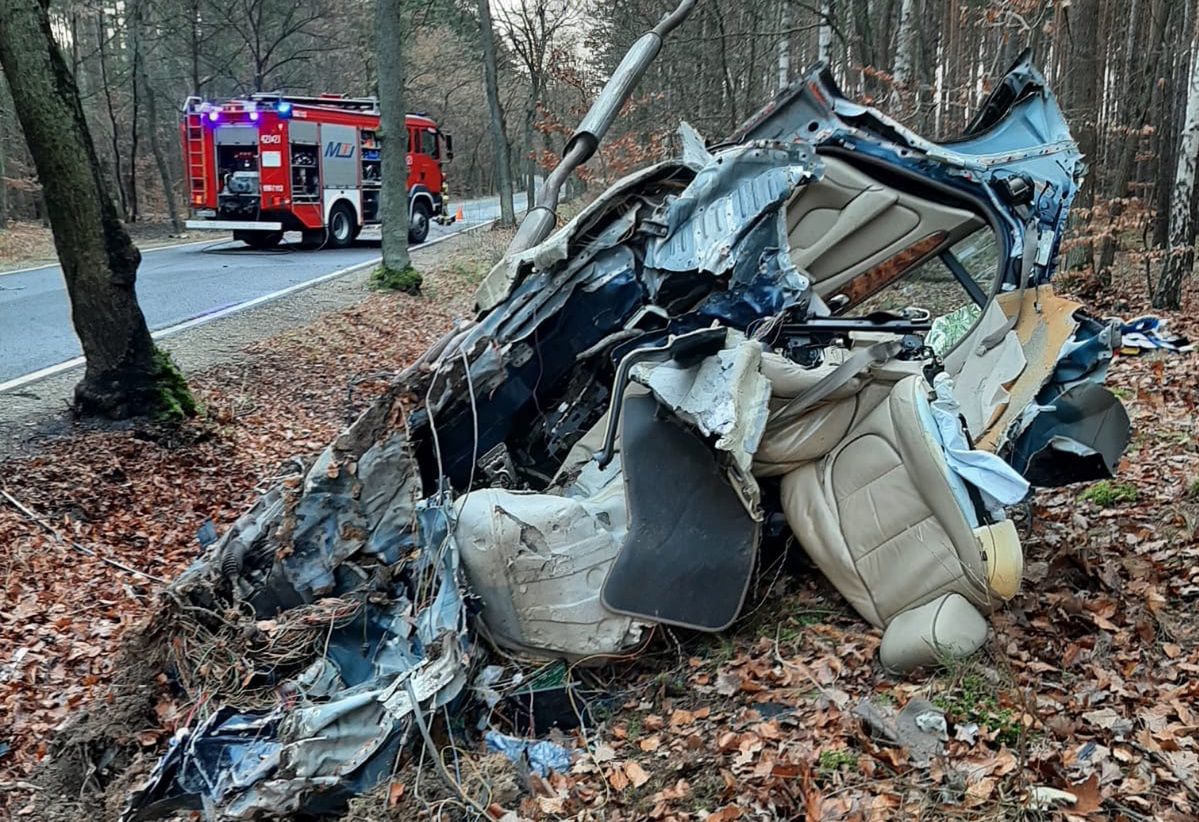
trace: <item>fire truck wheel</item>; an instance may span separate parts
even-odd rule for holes
[[[409,244],[418,244],[424,242],[428,234],[430,218],[430,212],[426,202],[418,201],[414,206],[411,214],[409,228]]]
[[[352,243],[356,233],[356,221],[351,207],[345,203],[337,203],[330,212],[328,222],[328,235],[327,246],[335,248],[343,248],[348,246]]]
[[[273,248],[280,243],[283,237],[283,233],[278,231],[235,231],[233,235],[234,240],[241,241],[253,249],[263,250]]]

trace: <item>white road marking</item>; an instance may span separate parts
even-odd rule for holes
[[[143,255],[157,251],[211,243],[221,241],[216,238],[210,237],[206,239],[162,245],[139,249]],[[0,277],[11,275],[36,271],[51,268],[55,268],[60,266],[60,262],[54,262],[20,269],[0,271]]]
[[[152,339],[161,339],[207,323],[281,298],[316,285],[377,264],[382,260],[382,255],[250,300],[190,319],[186,321],[152,332]],[[0,393],[17,388],[85,364],[85,358],[81,356],[0,383]],[[416,251],[430,247],[457,236],[489,226],[496,221],[492,219],[428,241],[409,250]]]

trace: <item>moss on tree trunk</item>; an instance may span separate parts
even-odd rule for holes
[[[419,295],[423,281],[422,275],[411,266],[398,270],[382,265],[373,271],[371,277],[371,286],[376,289],[398,291],[414,295]]]

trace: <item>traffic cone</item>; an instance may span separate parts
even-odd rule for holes
[[[457,209],[455,216],[455,220],[459,222],[464,221],[464,213],[461,204]]]

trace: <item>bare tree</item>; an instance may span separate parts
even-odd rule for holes
[[[1153,0],[1149,5],[1150,24],[1144,28],[1149,37],[1145,42],[1149,49],[1148,56],[1138,47],[1137,38],[1145,35],[1135,23],[1141,0],[1134,0],[1130,8],[1130,17],[1122,69],[1120,101],[1124,114],[1116,129],[1115,162],[1106,162],[1108,211],[1111,225],[1100,241],[1097,262],[1098,285],[1103,288],[1110,284],[1116,252],[1119,243],[1116,229],[1125,210],[1131,180],[1140,146],[1139,131],[1149,119],[1154,94],[1158,87],[1156,80],[1164,63],[1165,42],[1168,13],[1165,0]]]
[[[522,130],[522,146],[524,158],[524,187],[527,192],[527,206],[532,207],[535,190],[536,156],[534,141],[534,129],[539,105],[548,82],[548,70],[552,47],[558,35],[576,19],[578,9],[572,0],[518,0],[512,3],[499,6],[498,11],[511,49],[518,58],[525,73],[528,85]]]
[[[86,358],[86,372],[75,391],[76,408],[82,413],[125,417],[161,411],[168,407],[184,412],[192,409],[191,400],[177,372],[155,349],[136,297],[135,282],[140,255],[130,239],[103,184],[101,172],[73,78],[54,39],[45,7],[37,0],[0,0],[0,63],[7,77],[15,107],[47,199],[54,204],[49,217],[71,304],[72,318]]]
[[[482,47],[485,88],[490,116],[490,130],[492,138],[501,214],[500,226],[515,226],[512,172],[510,163],[511,149],[507,136],[504,114],[499,95],[496,44],[489,0],[478,0],[479,29]]]
[[[791,19],[790,8],[784,4],[779,7],[779,19],[780,35],[778,43],[777,70],[777,86],[780,91],[788,86],[790,79],[791,51],[790,35],[789,31]]]
[[[379,136],[382,148],[382,187],[379,213],[382,223],[382,258],[380,281],[411,290],[419,289],[420,279],[412,269],[408,246],[408,208],[406,151],[408,139],[404,93],[405,81],[405,38],[407,34],[405,0],[377,0],[377,62],[381,116]]]
[[[895,57],[893,66],[892,77],[895,87],[894,99],[899,100],[906,97],[907,88],[912,81],[914,45],[917,26],[913,7],[915,0],[902,0],[900,8]]]
[[[124,179],[120,138],[121,128],[114,98],[115,78],[110,78],[110,40],[115,37],[115,31],[110,31],[107,17],[102,7],[96,14],[96,39],[101,88],[105,99],[110,131],[112,175],[122,216],[129,213],[128,196],[124,186]]]
[[[817,56],[819,60],[832,64],[832,0],[820,0],[818,30],[818,45]]]
[[[1099,142],[1099,91],[1102,85],[1102,52],[1098,39],[1101,0],[1079,0],[1070,6],[1065,20],[1068,26],[1071,67],[1066,97],[1068,113],[1072,116],[1073,131],[1085,161],[1094,167],[1098,158]],[[1082,184],[1074,205],[1071,222],[1075,225],[1085,225],[1090,221],[1097,181],[1093,173]],[[1088,233],[1068,256],[1068,267],[1082,268],[1093,264],[1095,251]]]
[[[177,201],[170,161],[161,139],[157,95],[148,66],[153,60],[152,46],[149,42],[147,22],[143,4],[146,0],[137,0],[133,41],[136,45],[137,53],[134,63],[134,80],[140,90],[140,96],[145,102],[145,123],[163,194],[173,232],[178,235],[183,233],[184,228]]]
[[[1169,243],[1163,269],[1153,296],[1153,305],[1158,308],[1178,309],[1181,305],[1182,283],[1191,272],[1194,264],[1196,235],[1193,214],[1193,207],[1196,177],[1196,164],[1199,157],[1199,28],[1192,35],[1190,63],[1190,76],[1184,122],[1180,136],[1169,218]]]
[[[130,126],[129,155],[127,185],[127,201],[126,220],[131,223],[137,221],[140,217],[138,194],[138,165],[137,158],[140,140],[139,135],[142,84],[137,79],[142,70],[142,51],[141,38],[142,34],[145,0],[130,0],[127,6],[125,25],[126,58],[129,64],[131,112],[129,120]]]
[[[7,134],[6,125],[8,114],[6,103],[5,83],[3,77],[0,77],[0,232],[7,228],[9,208],[8,199],[8,189]]]
[[[281,72],[320,53],[337,48],[337,44],[322,36],[318,25],[330,12],[322,0],[230,0],[215,3],[210,7],[220,14],[222,26],[237,36],[242,46],[242,53],[249,64],[252,75],[241,83],[251,91],[263,91],[271,87],[283,87],[289,85]]]

